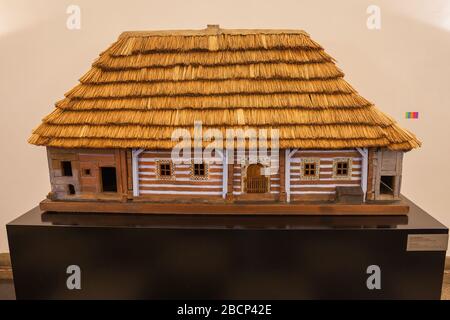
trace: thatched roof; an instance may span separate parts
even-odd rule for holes
[[[333,59],[303,31],[293,30],[227,30],[211,26],[204,30],[137,32],[124,32],[94,63],[91,70],[80,79],[80,84],[65,94],[65,99],[56,103],[56,108],[32,134],[29,143],[56,147],[129,148],[171,148],[175,143],[170,140],[174,128],[185,128],[192,131],[195,120],[202,121],[204,129],[215,128],[222,130],[229,128],[279,128],[281,148],[302,148],[329,149],[359,147],[386,147],[396,150],[409,150],[421,145],[415,136],[397,125],[394,120],[381,112],[370,102],[363,98],[344,80],[342,71],[337,68]]]

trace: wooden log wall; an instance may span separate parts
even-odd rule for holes
[[[173,175],[170,179],[166,178],[162,178],[158,176],[157,165],[158,161],[162,160],[171,161],[171,150],[146,150],[139,155],[139,196],[144,197],[158,199],[172,198],[177,199],[203,197],[222,198],[223,189],[222,184],[223,166],[222,162],[208,165],[208,177],[204,180],[195,180],[191,175],[191,164],[184,163],[180,164],[172,163]]]
[[[361,186],[361,171],[362,159],[361,155],[358,151],[354,150],[300,150],[293,154],[290,160],[290,187],[291,201],[299,201],[320,200],[331,201],[335,199],[335,188],[338,186]],[[318,179],[307,180],[301,178],[301,163],[302,159],[316,159],[320,162],[319,171],[319,175]],[[338,159],[343,159],[347,158],[352,160],[351,171],[351,177],[343,179],[333,177],[333,163]]]

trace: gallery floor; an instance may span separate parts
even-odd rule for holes
[[[1,253],[0,258],[0,300],[8,300],[15,299],[14,288],[11,271],[9,263],[9,257]],[[450,257],[447,257],[446,266],[444,274],[443,286],[442,291],[442,300],[450,300]]]

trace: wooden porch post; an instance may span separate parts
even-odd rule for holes
[[[227,164],[226,162],[227,168],[227,176],[228,174],[227,181],[227,193],[225,199],[228,202],[232,202],[234,199],[233,193],[234,175],[234,155],[232,158],[228,153],[229,149],[225,149],[224,153],[227,153],[226,160],[227,158]],[[229,160],[232,159],[233,161]]]
[[[228,192],[228,160],[227,152],[226,150],[222,150],[222,196],[225,200]]]
[[[139,194],[139,175],[138,177],[139,169],[139,165],[138,160],[139,154],[143,152],[145,150],[143,149],[133,149],[132,152],[132,167],[133,173],[132,171],[133,185],[133,196],[138,198]]]
[[[233,189],[234,170],[234,165],[233,163],[229,163],[228,166],[228,184],[227,191],[226,200],[231,202],[234,200]]]
[[[362,167],[361,186],[363,193],[363,200],[365,203],[366,199],[367,192],[368,176],[368,149],[366,148],[356,148],[359,153],[361,154],[362,158]]]
[[[115,152],[115,158],[119,181],[118,186],[118,190],[121,195],[122,199],[122,201],[126,201],[128,196],[127,179],[127,173],[126,154],[126,150],[124,149],[116,149]]]
[[[286,201],[289,202],[290,202],[290,159],[290,149],[286,149],[285,152],[285,183]]]
[[[287,198],[285,184],[286,179],[285,174],[285,163],[286,155],[284,150],[279,150],[279,167],[280,187],[280,197],[279,201],[282,202],[286,202]]]

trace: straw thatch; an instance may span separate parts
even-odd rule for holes
[[[80,79],[80,84],[66,93],[66,98],[56,103],[56,110],[43,119],[43,123],[33,132],[30,143],[57,147],[124,148],[170,148],[176,144],[170,139],[174,129],[183,128],[192,133],[194,121],[201,121],[204,129],[218,129],[225,134],[225,129],[279,129],[280,148],[330,149],[360,147],[386,147],[396,150],[409,150],[421,145],[414,135],[400,128],[392,119],[381,112],[371,103],[362,97],[344,80],[342,71],[337,68],[333,59],[303,31],[293,30],[226,30],[212,26],[204,30],[137,32],[126,32],[95,61],[91,70]]]

